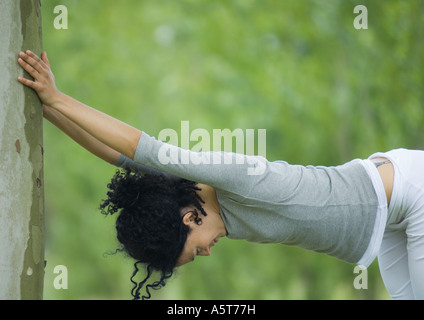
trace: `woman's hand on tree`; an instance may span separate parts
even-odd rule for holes
[[[40,58],[28,49],[26,52],[20,52],[18,62],[21,66],[33,79],[33,81],[23,77],[19,77],[18,81],[27,86],[35,90],[43,104],[50,106],[54,104],[56,98],[60,93],[57,89],[55,83],[55,79],[50,67],[46,52],[43,52],[41,58]]]

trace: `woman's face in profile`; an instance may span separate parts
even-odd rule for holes
[[[210,256],[212,247],[218,242],[219,238],[226,236],[227,232],[221,218],[216,217],[213,213],[206,216],[202,217],[202,221],[199,225],[195,221],[195,216],[193,212],[189,211],[183,216],[183,221],[190,229],[182,252],[177,262],[177,266],[181,266],[194,260],[196,256]]]

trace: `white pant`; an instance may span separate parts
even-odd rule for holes
[[[389,207],[386,227],[378,257],[379,265],[383,281],[392,299],[424,299],[424,151],[397,149],[386,153],[373,154],[370,158],[381,156],[388,158],[393,163],[395,172],[393,189]]]

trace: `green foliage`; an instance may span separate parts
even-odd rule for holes
[[[189,120],[191,128],[267,129],[267,157],[271,160],[281,159],[298,164],[335,165],[397,147],[424,148],[423,48],[424,2],[419,0],[364,0],[359,3],[368,7],[368,30],[355,30],[353,9],[359,2],[351,0],[333,0],[329,1],[299,0],[204,0],[126,0],[120,1],[42,0],[44,48],[48,53],[59,89],[72,96],[155,136],[164,128],[172,128],[179,132],[181,120]],[[101,216],[98,206],[106,191],[106,185],[115,169],[92,156],[47,123],[45,127],[45,158],[47,242],[45,299],[130,299],[132,261],[119,255],[106,255],[117,248],[114,231],[114,218]],[[368,270],[368,290],[355,290],[353,266],[322,255],[286,246],[253,244],[237,241],[223,240],[214,248],[212,257],[196,259],[196,263],[180,268],[176,277],[163,289],[154,293],[153,298],[199,299],[388,299],[375,262]],[[53,8],[60,3],[68,8],[68,30],[55,30]],[[68,267],[68,290],[56,290],[53,285],[55,264]]]

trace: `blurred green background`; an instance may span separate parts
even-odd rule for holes
[[[48,53],[59,89],[85,103],[101,110],[155,136],[164,128],[172,128],[179,132],[181,120],[190,120],[190,129],[267,129],[267,157],[271,160],[282,159],[295,164],[335,165],[397,147],[424,148],[423,38],[424,2],[419,0],[333,0],[329,1],[297,0],[121,0],[42,0],[44,48]],[[107,255],[118,247],[114,227],[115,217],[103,217],[97,209],[106,192],[106,185],[116,169],[87,153],[46,121],[45,130],[46,261],[45,299],[130,299],[131,284],[129,278],[133,270],[133,261],[120,254]],[[376,261],[368,268],[368,290],[354,289],[354,266],[324,255],[281,245],[264,245],[221,239],[210,258],[200,257],[195,263],[182,267],[163,289],[153,292],[153,299],[389,299],[381,279]],[[368,8],[368,30],[356,30],[353,25],[354,17],[353,8],[360,3]],[[65,5],[68,10],[68,30],[59,30],[54,27],[55,5]],[[68,271],[68,289],[54,289],[55,265],[65,265]]]

